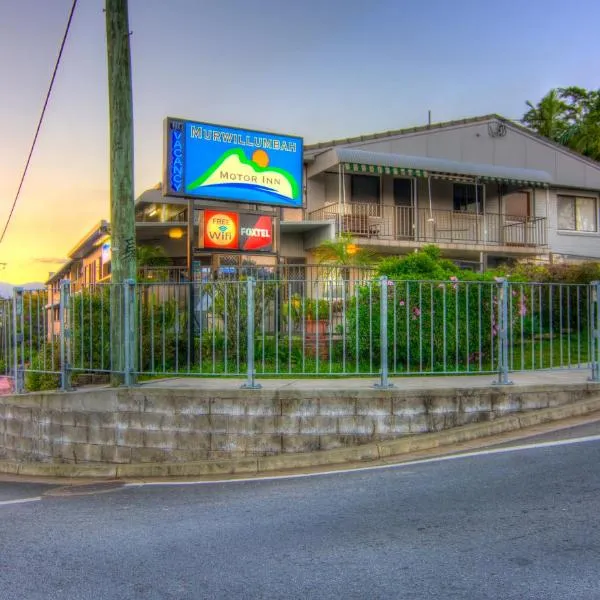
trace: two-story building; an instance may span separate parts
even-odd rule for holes
[[[473,118],[304,146],[303,205],[301,209],[206,199],[163,196],[160,185],[144,192],[136,201],[136,235],[138,244],[162,246],[173,264],[161,273],[163,280],[188,281],[192,270],[208,277],[222,273],[232,274],[249,264],[267,274],[284,265],[314,264],[314,251],[322,241],[343,232],[353,235],[359,245],[367,246],[382,254],[403,254],[427,244],[437,244],[445,256],[479,269],[510,259],[534,258],[542,260],[600,259],[599,202],[600,164],[538,135],[528,129],[496,115]],[[234,210],[268,216],[273,225],[273,244],[268,253],[236,252],[198,249],[199,228],[205,210]],[[110,278],[110,256],[106,251],[109,225],[102,221],[69,253],[69,261],[47,281],[55,297],[60,279],[69,277],[76,285],[90,285]]]

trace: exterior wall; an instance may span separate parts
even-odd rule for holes
[[[303,234],[288,233],[281,236],[280,241],[280,254],[282,258],[295,257],[305,257],[304,242]]]
[[[549,173],[557,184],[587,189],[600,190],[600,166],[577,156],[550,143],[508,126],[505,137],[490,137],[488,129],[488,122],[483,122],[415,133],[392,137],[386,140],[376,140],[348,145],[370,151],[440,158],[463,162],[469,162],[545,171]]]
[[[475,422],[488,421],[507,414],[571,404],[581,400],[595,398],[598,392],[594,387],[585,384],[563,386],[514,386],[501,388],[398,390],[329,390],[307,391],[285,389],[252,391],[245,390],[213,391],[195,388],[165,389],[138,388],[89,390],[65,393],[51,392],[0,398],[0,458],[28,461],[76,463],[122,463],[176,462],[288,454],[348,447],[415,434],[438,431]]]

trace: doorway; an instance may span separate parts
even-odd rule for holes
[[[412,179],[400,178],[393,178],[393,185],[394,211],[395,239],[413,239],[414,235],[415,210],[413,204],[414,193],[413,188],[414,183]]]

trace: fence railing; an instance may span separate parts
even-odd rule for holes
[[[487,212],[483,214],[457,211],[385,205],[373,203],[356,203],[344,204],[332,203],[310,213],[310,220],[334,220],[340,231],[359,237],[404,240],[438,243],[453,243],[534,247],[547,245],[546,236],[546,218],[515,216]]]
[[[174,376],[219,376],[246,377],[246,386],[255,387],[257,377],[298,376],[378,376],[380,386],[387,387],[391,376],[434,374],[496,374],[499,383],[508,383],[510,372],[553,369],[591,369],[593,379],[599,380],[600,322],[599,285],[446,281],[394,281],[366,276],[345,279],[339,273],[327,279],[223,279],[181,284],[132,281],[122,285],[102,284],[75,292],[67,281],[61,284],[60,304],[48,303],[46,291],[30,292],[16,291],[14,298],[0,302],[0,374],[9,379],[16,391],[70,387],[71,383],[119,374],[126,385],[138,378]]]

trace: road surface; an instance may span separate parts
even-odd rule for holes
[[[600,427],[597,423],[519,442],[537,444],[526,449],[498,447],[490,451],[392,467],[293,478],[222,483],[84,488],[90,495],[51,495],[35,501],[45,492],[62,493],[39,484],[0,483],[0,599],[91,599],[308,598],[363,599],[367,598],[539,600],[600,598]],[[13,503],[20,498],[35,499],[25,503]],[[570,443],[553,445],[562,438]]]

